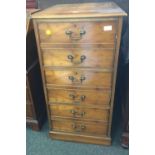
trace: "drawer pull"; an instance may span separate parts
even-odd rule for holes
[[[69,94],[69,97],[74,100],[76,100],[74,99],[78,97],[78,94],[77,96],[73,94]],[[80,95],[80,100],[83,101],[85,100],[86,96],[82,95],[81,97]]]
[[[87,127],[83,124],[77,125],[74,123],[73,122],[72,127],[76,132],[80,132],[86,128]]]
[[[85,112],[79,112],[75,110],[70,110],[70,111],[73,115],[75,117],[83,117],[85,114]]]
[[[82,75],[80,79],[81,83],[86,79],[84,76],[83,77]]]
[[[81,29],[80,31],[80,35],[83,35],[87,32],[85,30]]]
[[[86,58],[86,57],[87,56],[83,55],[80,57],[82,63]]]
[[[76,97],[75,95],[71,94],[69,94],[69,97],[74,100]]]
[[[70,30],[66,30],[65,32],[66,36],[67,34],[71,40],[78,40],[82,39],[82,37],[85,33],[86,35],[86,31],[82,29],[78,32],[80,33],[76,36],[72,35],[74,34],[74,32]]]
[[[68,59],[72,62],[74,58],[72,55],[68,55]]]
[[[85,55],[83,55],[80,57],[80,61],[73,61],[74,57],[71,55],[69,55],[67,56],[70,61],[71,62],[75,64],[79,64],[83,62],[85,62],[83,61],[87,58],[86,57]]]
[[[70,78],[68,79],[72,81],[72,82],[76,79],[72,76],[67,77]]]
[[[73,33],[72,32],[71,30],[67,30],[65,31],[66,35],[70,35],[69,36]]]
[[[83,95],[80,97],[81,101],[84,101],[86,97],[86,96]]]
[[[69,76],[68,79],[72,81],[72,84],[75,80],[77,82],[81,82],[81,85],[83,81],[87,79],[86,78],[85,76],[81,76],[80,79],[81,80],[78,80],[74,77],[73,76]]]

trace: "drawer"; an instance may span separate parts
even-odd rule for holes
[[[114,49],[104,49],[100,48],[96,49],[77,49],[70,48],[66,49],[42,49],[43,61],[43,65],[46,66],[55,66],[74,67],[98,67],[109,68],[113,68],[114,56]]]
[[[103,123],[89,122],[83,121],[69,120],[59,119],[57,120],[52,120],[51,125],[52,123],[52,130],[55,131],[71,132],[74,133],[88,134],[103,135],[107,135],[108,129],[108,123]]]
[[[109,109],[94,108],[90,108],[82,106],[70,105],[65,105],[61,104],[61,105],[56,104],[52,104],[50,105],[51,115],[54,116],[65,117],[78,119],[87,120],[92,120],[90,121],[97,120],[101,120],[107,122],[109,121]]]
[[[109,105],[110,103],[111,91],[105,90],[84,90],[66,89],[56,89],[50,88],[52,89],[47,89],[48,95],[48,101],[51,103],[61,103],[72,104],[89,105],[100,106],[105,105]]]
[[[45,79],[48,86],[48,84],[59,85],[77,86],[97,87],[100,87],[111,88],[112,72],[106,72],[91,70],[73,69],[75,70],[60,69],[56,69],[54,70],[45,70]]]
[[[62,22],[64,23],[58,22],[53,22],[49,20],[50,21],[40,22],[39,21],[38,26],[39,38],[41,43],[49,43],[53,44],[62,43],[70,43],[68,44],[77,43],[94,43],[96,44],[105,43],[109,44],[110,43],[114,44],[115,40],[116,26],[116,22],[115,20],[90,22],[85,22],[87,21],[81,22]]]

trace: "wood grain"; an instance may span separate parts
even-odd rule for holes
[[[76,105],[95,106],[110,106],[110,102],[111,92],[110,90],[91,90],[93,89],[88,90],[84,90],[68,89],[59,89],[49,88],[47,89],[48,95],[48,101],[51,103],[63,103]]]
[[[78,22],[64,23],[58,22],[60,23],[47,21],[39,23],[38,22],[38,27],[40,42],[43,43],[66,43],[71,43],[69,44],[76,43],[114,43],[114,35],[116,31],[115,22],[116,21],[110,21],[92,22]],[[112,28],[113,29],[109,31],[105,31],[104,28],[106,26],[111,26]],[[71,31],[72,33],[70,36],[66,34],[66,31]],[[80,36],[80,31],[85,31],[85,34],[84,34]],[[52,34],[48,35],[46,33],[47,31],[51,33]]]
[[[54,66],[73,67],[91,67],[108,68],[113,68],[114,55],[115,53],[114,49],[103,49],[99,48],[95,49],[84,49],[67,48],[63,49],[42,49],[43,57],[43,63],[45,67],[48,66]],[[83,58],[85,59],[82,59]]]
[[[80,142],[94,144],[107,145],[111,145],[111,139],[110,137],[102,136],[95,136],[85,135],[72,133],[62,132],[51,131],[50,130],[49,135],[52,139],[56,139],[61,140],[75,142]]]
[[[93,71],[89,70],[82,70],[78,69],[70,70],[60,70],[57,69],[53,70],[45,70],[45,75],[46,83],[49,84],[57,85],[80,86],[85,86],[98,87],[111,88],[112,73],[110,72]],[[69,77],[73,77],[74,79],[73,81],[69,79]],[[81,81],[83,82],[81,82],[80,78],[84,78],[86,79]]]
[[[108,17],[121,16],[125,16],[127,15],[116,3],[112,2],[104,2],[100,3],[88,3],[70,4],[61,4],[53,6],[42,11],[38,13],[33,15],[33,18],[43,18],[45,19],[50,18],[54,19],[55,18],[84,18],[101,17]]]
[[[44,10],[32,15],[34,22],[40,63],[41,65],[42,76],[46,98],[48,113],[50,128],[50,137],[63,140],[98,144],[111,145],[111,140],[110,136],[115,91],[119,48],[122,24],[122,16],[126,16],[126,13],[114,3],[105,3],[91,3],[59,5]],[[81,129],[82,122],[86,124],[87,128]],[[83,55],[87,58],[80,62]],[[74,128],[71,128],[73,121],[75,124]],[[85,96],[84,100],[81,100],[81,96]],[[79,127],[81,131],[80,133],[74,130],[79,130]]]
[[[61,105],[56,104],[53,104],[49,105],[49,107],[51,112],[51,116],[58,116],[65,117],[76,118],[84,120],[88,120],[88,119],[93,121],[94,120],[101,120],[107,122],[109,121],[109,111],[108,109],[90,108],[82,106],[69,105],[65,105],[61,104]],[[74,112],[75,110],[75,114],[72,113],[72,111]]]
[[[51,122],[53,129],[53,131],[57,131],[68,132],[84,134],[91,135],[96,135],[100,136],[107,135],[108,128],[108,124],[106,123],[87,122],[85,121],[69,120],[63,119],[59,119],[55,120],[55,119]]]

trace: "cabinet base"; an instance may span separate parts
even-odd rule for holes
[[[32,130],[39,131],[40,131],[40,129],[39,122],[36,120],[26,119],[26,126],[32,129]]]
[[[109,137],[100,137],[94,136],[84,135],[78,134],[68,133],[60,132],[50,131],[49,134],[49,136],[53,139],[68,141],[76,142],[80,142],[94,144],[107,145],[111,145],[111,138]]]

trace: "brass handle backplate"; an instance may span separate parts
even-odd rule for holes
[[[83,117],[85,114],[85,112],[81,111],[83,112],[79,112],[75,110],[70,110],[70,112],[73,116],[74,117]]]
[[[78,95],[70,94],[69,93],[69,97],[73,100],[76,100],[74,99],[78,98]],[[85,95],[81,95],[79,100],[82,101],[84,101],[86,97]],[[79,99],[77,99],[77,100],[78,100]]]
[[[80,132],[84,130],[85,128],[86,130],[86,128],[85,124],[83,124],[77,125],[75,122],[74,124],[73,122],[72,127],[76,132]]]
[[[85,57],[87,56],[83,55],[80,57],[80,61],[74,61],[74,56],[72,55],[68,55],[67,57],[70,61],[71,62],[74,64],[79,64],[83,62],[85,62],[83,61],[87,58]]]
[[[86,81],[86,77],[85,76],[81,76],[79,80],[73,76],[68,76],[68,78],[71,82],[72,80],[72,83],[76,82],[80,82],[82,84],[85,79]]]
[[[86,31],[82,29],[79,31],[79,34],[75,36],[74,34],[76,34],[74,32],[70,30],[66,30],[65,32],[66,36],[67,34],[71,40],[76,40],[74,41],[82,39],[82,37],[85,33],[86,35]]]

